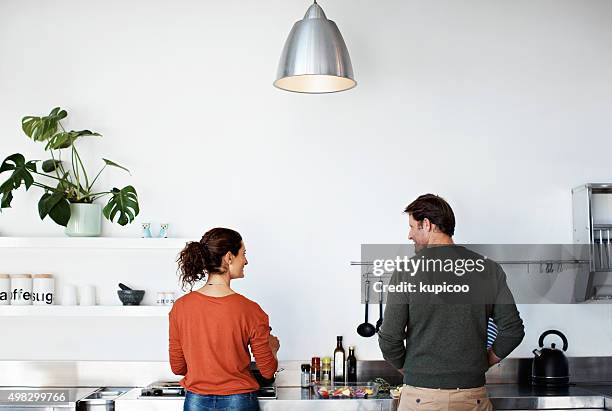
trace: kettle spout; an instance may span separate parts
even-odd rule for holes
[[[541,355],[541,351],[537,349],[535,349],[531,352],[537,357],[540,357]]]

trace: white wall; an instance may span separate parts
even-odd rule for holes
[[[100,186],[135,184],[143,207],[138,221],[170,222],[172,235],[197,237],[213,226],[233,226],[245,236],[250,263],[239,290],[263,305],[282,341],[281,359],[301,359],[331,351],[337,334],[357,345],[360,358],[380,358],[375,339],[365,340],[354,333],[364,314],[359,301],[359,272],[347,263],[359,259],[360,244],[405,242],[407,230],[403,207],[422,192],[440,193],[451,202],[458,218],[457,241],[475,243],[571,243],[571,187],[586,182],[610,181],[612,73],[612,3],[605,1],[390,1],[340,0],[322,2],[327,15],[338,23],[349,47],[359,86],[354,90],[336,95],[310,96],[281,92],[271,86],[285,37],[293,24],[306,10],[308,2],[274,0],[265,2],[227,1],[32,1],[4,0],[0,2],[0,132],[2,157],[18,151],[39,159],[43,150],[20,132],[20,118],[27,114],[43,114],[58,104],[69,110],[68,128],[90,128],[105,135],[79,144],[93,168],[101,155],[130,167],[132,178],[111,170]],[[67,323],[1,318],[2,328],[13,331],[0,339],[0,357],[36,359],[166,359],[166,320],[77,320]],[[167,253],[123,255],[42,252],[1,251],[0,272],[52,271],[64,282],[98,283],[104,295],[112,295],[116,278],[145,282],[151,293],[175,283],[173,256]],[[514,356],[529,356],[541,330],[557,326],[569,335],[571,355],[612,355],[612,305],[591,306],[521,306],[528,334]],[[39,221],[36,212],[37,191],[15,196],[14,208],[0,215],[1,235],[62,235],[53,223]],[[105,224],[105,235],[138,236],[137,224],[126,228]]]

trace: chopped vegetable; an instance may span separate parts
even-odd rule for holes
[[[348,399],[352,398],[357,399],[365,399],[369,396],[375,395],[376,390],[376,386],[372,387],[366,385],[362,386],[356,385],[358,386],[341,386],[337,387],[331,386],[316,386],[315,391],[319,397],[325,399],[331,398],[336,399]]]
[[[391,388],[391,386],[385,379],[381,378],[376,378],[371,382],[373,382],[379,385],[379,392],[386,393],[384,392],[389,392],[389,391]]]

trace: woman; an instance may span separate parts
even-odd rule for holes
[[[184,376],[180,383],[186,390],[184,411],[216,410],[260,410],[255,392],[260,387],[249,369],[251,357],[249,351],[250,347],[262,376],[266,378],[272,378],[278,366],[276,355],[280,345],[278,339],[270,334],[268,317],[258,304],[233,291],[230,286],[231,280],[244,277],[244,266],[248,264],[245,254],[245,247],[239,232],[226,228],[214,228],[206,233],[199,242],[189,242],[178,257],[180,276],[183,287],[188,286],[193,290],[193,285],[207,277],[204,286],[183,296],[176,301],[169,315],[169,354],[171,369],[175,374]]]

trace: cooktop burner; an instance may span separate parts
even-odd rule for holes
[[[185,389],[180,385],[178,381],[157,381],[142,389],[141,392],[140,398],[157,397],[164,397],[168,398],[177,397],[185,397]],[[259,399],[276,399],[277,397],[276,386],[262,386],[256,393]]]

